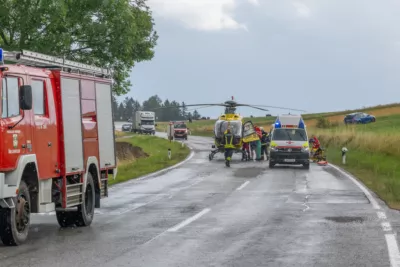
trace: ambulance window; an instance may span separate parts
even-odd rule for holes
[[[44,93],[45,93],[44,88],[44,83],[43,81],[33,80],[32,83],[32,90],[33,106],[34,114],[37,115],[44,115],[45,113],[45,109],[44,98],[45,100]]]
[[[7,78],[3,80],[2,99],[2,105],[3,103],[2,112],[2,118],[8,118],[17,116],[20,114],[19,99],[19,93],[18,78],[11,77],[7,77]],[[6,80],[5,82],[3,81]]]

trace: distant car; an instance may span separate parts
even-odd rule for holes
[[[345,116],[344,121],[345,124],[364,124],[369,123],[377,121],[376,120],[375,116],[365,113],[359,112],[355,112],[357,113],[352,113]]]
[[[132,124],[123,124],[122,127],[122,131],[126,132],[130,132],[132,128]]]

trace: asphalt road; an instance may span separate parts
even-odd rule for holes
[[[212,141],[208,138],[190,136],[187,142],[194,150],[192,158],[178,167],[156,176],[132,181],[112,187],[109,198],[102,202],[102,208],[97,210],[92,227],[60,229],[53,214],[34,215],[29,241],[21,247],[0,247],[0,267],[28,266],[32,267],[129,266],[159,267],[180,266],[188,267],[221,266],[238,267],[267,266],[369,266],[373,267],[384,266],[398,266],[398,253],[396,233],[400,219],[396,213],[388,210],[382,202],[375,199],[368,191],[364,192],[347,176],[332,167],[311,166],[311,170],[304,170],[299,167],[277,167],[269,170],[267,162],[241,162],[237,155],[230,168],[226,168],[221,155],[209,163],[207,157]]]

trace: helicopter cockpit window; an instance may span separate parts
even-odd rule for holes
[[[216,122],[214,131],[217,138],[221,137],[225,134],[223,133],[228,129],[228,125],[231,130],[231,133],[236,136],[241,136],[242,134],[242,125],[241,121],[225,121],[221,120]]]

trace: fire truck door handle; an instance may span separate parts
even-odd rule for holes
[[[52,143],[50,142],[48,142],[48,147],[51,147],[52,145]]]
[[[105,166],[110,166],[112,164],[110,163],[106,163]]]

